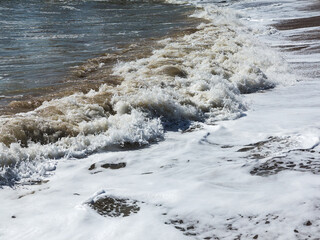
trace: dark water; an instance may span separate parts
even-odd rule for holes
[[[30,89],[58,84],[59,80],[65,75],[69,68],[98,55],[105,52],[113,51],[121,44],[129,43],[142,38],[159,37],[167,34],[174,29],[183,27],[187,25],[186,16],[193,9],[188,6],[179,6],[156,3],[129,3],[123,2],[119,4],[102,1],[71,1],[39,0],[0,0],[0,105],[12,98],[16,99],[20,95],[27,94]]]

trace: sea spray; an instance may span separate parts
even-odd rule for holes
[[[271,88],[280,83],[287,82],[287,67],[276,53],[257,41],[254,37],[251,29],[241,24],[236,13],[217,7],[210,7],[195,13],[200,17],[204,17],[210,22],[199,25],[197,29],[191,33],[183,36],[172,37],[159,41],[160,48],[153,51],[150,57],[141,58],[137,60],[117,63],[114,67],[112,75],[118,77],[122,81],[114,87],[104,83],[98,90],[91,90],[87,94],[79,93],[66,97],[45,102],[33,111],[0,118],[1,166],[14,166],[19,168],[21,161],[31,161],[39,159],[54,159],[64,157],[82,157],[99,150],[106,149],[111,146],[123,146],[128,143],[143,145],[163,138],[164,130],[175,125],[179,128],[180,123],[197,121],[210,123],[220,120],[239,118],[248,107],[241,95]],[[282,73],[283,79],[278,79]]]

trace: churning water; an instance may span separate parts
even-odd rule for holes
[[[30,44],[28,48],[20,47],[30,64],[22,64],[16,57],[8,58],[17,63],[4,63],[17,69],[10,75],[3,76],[2,87],[9,77],[17,82],[19,69],[33,77],[21,78],[21,86],[16,85],[16,89],[27,88],[28,94],[41,85],[43,96],[25,98],[9,103],[8,108],[18,107],[10,114],[0,116],[0,239],[83,239],[152,240],[226,239],[319,239],[320,213],[320,151],[319,18],[319,0],[166,0],[170,2],[194,4],[196,10],[190,23],[184,15],[192,8],[185,5],[169,5],[114,0],[123,4],[91,1],[0,1],[2,19],[15,30],[1,29],[17,45]],[[167,35],[172,26],[186,29]],[[20,50],[8,49],[4,53],[20,54]],[[66,75],[68,66],[80,65]],[[22,18],[34,21],[33,29]],[[20,94],[6,89],[6,96]],[[118,43],[126,43],[120,50],[115,49]],[[140,41],[150,36],[159,36],[159,38]],[[12,47],[7,39],[3,47]]]
[[[241,95],[272,88],[277,84],[286,82],[287,68],[281,57],[255,39],[251,29],[241,23],[239,14],[229,8],[217,7],[215,3],[197,8],[185,5],[178,6],[155,3],[130,3],[118,4],[102,1],[66,2],[56,1],[3,3],[2,15],[16,16],[11,19],[4,17],[5,53],[13,56],[4,58],[2,68],[7,67],[8,71],[1,81],[3,95],[15,95],[25,91],[29,94],[36,88],[46,87],[52,85],[67,84],[60,80],[68,67],[76,65],[88,58],[109,51],[109,53],[91,60],[76,69],[79,79],[71,84],[71,88],[75,88],[83,82],[99,82],[95,88],[87,87],[87,91],[76,91],[33,104],[28,100],[10,103],[9,107],[19,106],[25,109],[32,105],[28,111],[14,115],[0,117],[0,166],[14,166],[20,177],[24,163],[46,161],[66,156],[81,157],[103,150],[130,145],[139,146],[163,139],[165,130],[185,128],[196,122],[212,123],[219,120],[240,118],[248,107]],[[124,47],[122,51],[115,51],[118,45],[135,42],[152,36],[160,37],[177,28],[189,27],[181,34],[174,34],[156,41],[155,47],[150,43],[128,47]],[[186,13],[203,21],[187,21]],[[40,172],[27,166],[23,171]],[[147,54],[143,51],[151,45],[151,49]],[[198,24],[190,28],[190,22]]]
[[[118,1],[118,4],[107,1],[73,1],[11,0],[0,2],[0,105],[7,104],[9,100],[18,99],[23,95],[35,92],[38,88],[62,84],[62,80],[70,67],[77,65],[88,59],[105,52],[111,52],[115,50],[121,45],[131,43],[141,39],[164,36],[177,28],[181,28],[190,24],[186,19],[187,14],[193,9],[189,6],[170,5],[161,3],[143,2],[129,3]]]

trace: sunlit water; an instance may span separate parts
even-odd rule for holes
[[[0,2],[0,104],[8,102],[10,98],[16,99],[36,88],[56,85],[67,72],[69,68],[105,52],[114,51],[120,45],[151,37],[159,37],[167,34],[174,29],[187,26],[186,15],[193,8],[186,6],[169,5],[157,3],[128,3],[117,4],[104,1],[73,1],[9,0]]]

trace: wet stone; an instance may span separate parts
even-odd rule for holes
[[[239,152],[246,152],[254,149],[254,147],[246,147],[242,148],[236,151]]]
[[[90,171],[95,169],[96,168],[95,163],[91,165],[88,170]]]
[[[40,185],[45,184],[49,182],[49,180],[28,180],[30,181],[23,182],[22,185]]]
[[[307,221],[303,224],[306,226],[311,226],[312,224],[310,220]]]
[[[113,169],[113,170],[122,168],[126,167],[126,163],[125,162],[121,162],[119,163],[108,163],[101,165],[102,168],[106,168]]]
[[[273,175],[285,170],[297,171],[304,172],[310,172],[314,174],[320,174],[320,154],[311,150],[307,149],[297,149],[286,152],[287,153],[280,157],[275,157],[270,159],[265,162],[256,164],[250,172],[252,175],[265,176]]]
[[[187,133],[192,132],[203,129],[203,126],[199,124],[194,124],[196,125],[193,125],[189,127],[185,130],[182,131],[182,133]]]
[[[32,195],[36,193],[35,191],[32,191],[30,192],[19,196],[18,199],[20,199],[29,195]]]
[[[152,172],[143,172],[145,173],[141,173],[141,175],[149,175],[154,173]]]
[[[107,217],[126,217],[138,212],[141,208],[137,205],[137,201],[135,200],[120,198],[118,198],[110,196],[107,196],[91,202],[90,201],[89,206],[96,211],[101,215]]]
[[[267,140],[261,141],[254,143],[246,145],[239,149],[237,152],[248,152],[248,154],[245,158],[260,160],[258,159],[263,159],[273,154],[281,149],[287,148],[290,143],[290,142],[288,137],[279,138],[281,137],[274,137],[270,136],[272,137],[267,138]]]
[[[185,220],[178,218],[174,218],[176,219],[170,219],[170,220],[165,222],[165,224],[169,225],[173,225],[173,227],[182,232],[184,235],[189,236],[196,236],[200,234],[197,230],[197,226],[199,223],[199,221],[191,220]]]
[[[233,148],[233,146],[231,145],[224,145],[222,146],[220,147],[225,149],[226,148]]]

